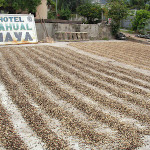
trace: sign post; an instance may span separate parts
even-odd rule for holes
[[[112,21],[112,19],[110,18],[108,18],[108,24],[110,25]]]
[[[34,18],[34,16],[30,14],[29,15],[15,14],[0,14],[0,45],[15,44],[20,44],[33,43],[37,43],[38,41],[37,36],[35,23]]]

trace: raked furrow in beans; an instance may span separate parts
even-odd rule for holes
[[[115,60],[122,58],[124,56],[125,60],[129,60],[134,58],[135,57],[131,57],[134,55],[130,54],[127,56],[123,54],[125,53],[123,52],[121,53],[120,51],[120,54],[114,54],[112,51],[111,55],[113,59],[115,55],[115,58],[116,56]],[[93,53],[98,55],[99,54],[98,50],[97,53],[95,49],[93,52],[95,52]],[[148,61],[146,60],[142,61],[144,60],[140,61],[140,63],[145,63],[143,62]],[[135,61],[139,61],[139,60],[135,58],[134,61],[137,62]],[[106,55],[101,55],[104,56]],[[147,58],[149,57],[144,57]],[[106,51],[108,50],[104,50]],[[89,52],[91,52],[90,50]],[[106,52],[106,53],[107,53],[108,52]],[[139,57],[140,59],[140,56]],[[129,57],[130,57],[130,58],[129,59]],[[142,58],[143,60],[143,57]]]
[[[82,139],[81,138],[79,139],[71,137],[71,138],[73,141],[70,141],[70,136],[72,135],[68,136],[69,130],[68,130],[64,127],[60,125],[60,129],[61,128],[58,132],[59,124],[61,123],[56,123],[55,124],[56,120],[55,118],[50,119],[52,118],[46,114],[32,99],[25,91],[25,90],[20,82],[16,80],[14,76],[10,73],[10,70],[7,65],[4,59],[1,56],[2,63],[3,61],[3,67],[4,65],[7,70],[8,75],[9,73],[9,78],[14,81],[15,81],[18,86],[20,87],[22,92],[28,96],[28,101],[29,101],[31,105],[35,106],[36,108],[37,113],[45,120],[48,126],[53,131],[61,138],[61,137],[65,140],[66,140],[67,143],[69,143],[69,147],[73,145],[74,141],[82,141],[81,144],[82,146],[84,142]],[[47,91],[47,89],[45,89],[45,87],[44,87],[38,82],[40,82],[40,81],[33,77],[32,78],[34,83],[35,82],[40,84],[38,85],[40,86],[37,86],[36,89],[40,88],[41,90],[41,85],[42,87],[42,91],[43,89],[44,88],[44,91]],[[49,94],[51,95],[47,95],[52,99],[53,99],[53,95]],[[93,129],[93,123],[95,124],[95,122],[93,122],[91,125]],[[99,121],[98,125],[100,123],[102,125]],[[28,71],[27,74],[29,74]],[[30,76],[33,76],[31,75],[30,73]],[[64,105],[60,106],[61,107]],[[44,94],[46,94],[45,92]],[[67,136],[66,134],[67,132]],[[41,145],[43,145],[42,143]],[[86,144],[85,146],[87,146]],[[63,108],[64,110],[64,107]],[[91,120],[90,121],[91,123]]]
[[[148,69],[149,71],[150,67],[150,66],[148,62],[149,62],[147,58],[147,60],[142,59],[144,60],[139,60],[139,57],[137,60],[135,57],[127,56],[127,57],[123,54],[124,55],[115,54],[111,53],[111,57],[108,58],[114,59],[119,62],[126,63],[126,62],[130,62],[130,64],[132,64],[134,66],[139,67],[144,69]],[[91,51],[93,50],[89,51],[91,53],[95,53],[93,54],[99,55],[99,52],[95,51]],[[106,56],[104,55],[100,55],[104,57]],[[125,60],[122,59],[123,57],[124,59]],[[131,61],[134,60],[134,62]]]
[[[147,46],[142,44],[138,44],[134,45],[134,43],[130,42],[125,42],[120,44],[111,42],[107,43],[108,44],[104,43],[72,43],[71,45],[83,50],[89,52],[99,55],[117,60],[118,56],[117,58],[118,55],[122,55],[122,58],[121,63],[123,60],[123,62],[135,65],[137,66],[139,64],[140,66],[140,62],[145,62],[146,59],[147,63],[148,61],[149,60],[147,56],[149,56],[149,48],[148,44]],[[148,63],[143,66],[145,67],[150,64]],[[136,62],[135,64],[135,60],[139,60]],[[142,59],[141,57],[142,55]]]
[[[134,80],[134,77],[135,79],[138,74],[139,76],[137,77],[141,79],[142,77],[142,80],[146,80],[146,78],[149,83],[150,81],[150,76],[147,76],[138,72],[137,73],[133,72],[135,74],[132,79],[129,78],[131,76],[132,76],[132,70],[126,70],[128,71],[125,73],[125,70],[127,69],[123,68],[122,69],[120,72],[120,67],[117,66],[117,67],[110,64],[105,63],[104,65],[103,62],[94,61],[94,60],[92,61],[88,60],[84,63],[83,59],[84,60],[86,59],[82,58],[79,60],[77,59],[79,58],[74,56],[74,60],[87,67],[88,66],[90,68],[95,69],[96,67],[97,71],[103,72],[108,75],[118,78],[125,81],[130,82],[134,84],[136,84],[140,86],[142,86],[146,88],[149,88],[150,90],[150,86],[148,86],[144,84],[143,84],[140,82]],[[123,75],[118,75],[118,73],[122,73]],[[129,77],[127,77],[126,75],[125,77],[126,73],[128,74]],[[61,50],[60,54],[62,52]],[[73,59],[72,57],[71,60]],[[65,54],[64,56],[66,56]],[[72,55],[73,57],[73,54]]]
[[[13,127],[13,124],[9,121],[9,117],[6,111],[3,107],[1,103],[1,99],[0,102],[0,140],[3,145],[6,149],[17,150],[15,149],[22,150],[27,150],[27,147],[20,137],[18,136]]]
[[[128,56],[133,56],[134,53],[136,55],[139,54],[139,51],[136,51],[133,47],[131,48],[130,46],[130,51],[127,51],[129,52],[125,55]],[[106,53],[108,52],[106,51],[111,51],[112,53],[111,49],[113,45],[110,46],[111,43],[109,43],[109,46],[107,43],[107,47],[105,44],[105,49],[100,48],[102,49],[100,49],[102,51]],[[144,52],[140,54],[139,58],[149,58],[148,55],[145,55],[150,51],[147,50],[141,51]],[[100,50],[98,49],[94,47],[93,47],[94,46],[90,44],[86,44],[85,46],[84,44],[84,49],[88,48],[90,46],[92,46],[92,47],[95,52],[97,50],[98,51]],[[122,55],[123,54],[124,55],[125,54],[127,50],[126,49],[122,49],[121,52],[119,49],[120,54]],[[76,43],[72,43],[69,45],[79,45]],[[117,44],[117,48],[118,47],[121,45]],[[134,48],[136,46],[137,48],[137,45],[134,45]],[[97,43],[92,43],[95,45]],[[81,44],[80,42],[79,46]],[[113,44],[115,44],[114,42]],[[103,46],[102,44],[101,46]],[[129,48],[129,45],[128,46]]]
[[[138,88],[131,84],[130,86],[128,82],[123,83],[125,82],[122,83],[122,80],[115,78],[113,78],[113,77],[101,74],[98,72],[96,73],[89,68],[83,67],[82,66],[71,59],[67,59],[69,58],[66,56],[63,57],[61,54],[61,56],[55,53],[50,53],[50,51],[48,55],[46,54],[42,54],[37,51],[32,51],[36,54],[42,58],[50,60],[50,57],[53,61],[53,59],[58,61],[59,62],[63,62],[61,63],[69,65],[73,68],[76,68],[81,70],[88,74],[93,76],[97,78],[97,79],[101,81],[105,81],[109,83],[117,86],[123,90],[127,90],[135,94],[140,94],[144,96],[149,95],[150,95],[148,92],[146,92],[138,87]],[[52,55],[52,59],[51,57]],[[117,81],[118,80],[120,81]],[[150,90],[150,87],[149,88]]]
[[[23,56],[24,55],[20,55],[18,51],[17,53],[16,51],[18,60],[20,59],[20,61],[28,70],[30,72],[35,75],[35,76],[40,78],[43,83],[43,84],[47,85],[54,94],[59,96],[62,99],[71,103],[77,107],[79,109],[85,112],[92,118],[102,121],[102,122],[107,124],[112,128],[117,129],[121,134],[125,135],[126,139],[128,139],[128,142],[131,143],[131,140],[134,144],[132,145],[136,146],[138,143],[138,135],[137,130],[132,127],[130,127],[130,125],[120,122],[118,119],[111,116],[101,111],[97,111],[93,108],[86,105],[88,104],[83,103],[81,99],[77,99],[74,95],[69,94],[65,89],[61,89],[55,82],[51,80],[51,78],[47,76],[42,72],[41,72],[39,67],[36,66],[38,65],[33,65],[33,63],[29,63]],[[68,82],[69,82],[68,78],[67,78],[63,80],[68,80]],[[52,73],[51,71],[50,75]],[[56,76],[56,74],[53,75]],[[128,146],[130,145],[125,145]],[[21,51],[20,53],[22,53]]]
[[[130,83],[128,84],[133,84],[139,86],[149,89],[150,89],[150,85],[149,83],[142,80],[139,82],[140,81],[136,81],[139,79],[134,79],[129,76],[125,76],[124,74],[119,75],[120,73],[119,74],[113,71],[113,72],[109,70],[109,72],[106,72],[106,75],[105,72],[106,71],[108,71],[105,69],[109,67],[105,67],[104,70],[101,70],[101,72],[95,71],[96,70],[89,67],[88,66],[89,62],[86,62],[88,63],[83,65],[82,62],[72,58],[72,56],[70,59],[70,56],[66,54],[64,54],[66,55],[62,54],[62,51],[58,52],[55,50],[53,49],[50,51],[42,50],[42,52],[45,51],[44,52],[46,51],[45,55],[49,55],[48,56],[50,55],[50,57],[54,57],[54,55],[58,54],[59,57],[60,55],[62,56],[58,58],[60,59],[61,57],[64,58],[64,57],[67,58],[67,62],[69,59],[72,63],[72,60],[75,64],[75,66],[78,66],[78,64],[83,68],[87,68],[88,71],[89,69],[89,74],[91,70],[97,73],[97,74],[101,74],[101,73],[105,74],[105,76],[109,76],[107,77],[111,78],[109,77],[113,78],[118,79],[119,76],[120,79],[118,80],[125,79],[125,82]],[[141,92],[141,89],[138,88],[136,91],[135,87],[133,90],[135,93],[138,92],[138,93]],[[113,76],[110,75],[112,74]],[[124,83],[124,80],[122,80],[123,81]],[[102,69],[102,67],[100,68]],[[41,54],[41,51],[40,52]],[[131,82],[128,82],[129,81]]]
[[[120,90],[117,91],[111,88],[110,87],[110,91],[109,88],[109,86],[106,86],[106,83],[105,85],[96,80],[97,81],[95,82],[93,81],[95,80],[91,80],[92,83],[95,83],[97,82],[98,85],[97,86],[106,90],[109,90],[108,92],[112,91],[111,92],[111,93],[118,97],[118,93],[119,93],[119,97],[132,102],[136,104],[137,104],[141,105],[141,103],[144,108],[145,108],[145,107],[149,109],[149,106],[146,101],[144,104],[144,99],[142,102],[139,98],[139,102],[138,99],[135,97],[133,96],[135,95],[131,96],[128,94],[124,94],[124,92],[120,92]],[[46,62],[53,63],[57,65],[59,67],[60,65],[62,69],[63,68],[65,71],[70,72],[74,72],[74,74],[78,76],[80,78],[87,78],[84,80],[88,80],[90,79],[78,71],[73,70],[71,69],[75,66],[78,66],[77,68],[83,71],[84,69],[85,71],[85,69],[79,66],[75,64],[74,63],[72,68],[72,65],[70,69],[70,67],[65,67],[68,65],[64,64],[66,65],[63,65],[65,61],[67,64],[66,60],[64,60],[60,58],[57,58],[56,60],[48,57],[48,56],[43,55],[39,53],[37,55],[41,57],[42,58],[46,59]],[[148,96],[148,93],[144,91],[143,92],[144,95],[145,93],[144,97],[147,93]],[[143,91],[140,89],[136,89],[140,91],[141,91],[140,94]],[[70,63],[68,62],[68,64],[72,64]],[[60,59],[60,63],[59,60],[59,59]],[[136,93],[137,95],[137,90]],[[35,55],[34,57],[36,57]],[[87,71],[88,73],[88,70]]]
[[[5,51],[3,54],[5,57],[12,72],[17,79],[23,84],[26,89],[27,94],[28,94],[33,97],[34,100],[51,116],[55,117],[61,121],[69,130],[70,128],[71,133],[80,137],[87,140],[86,141],[87,143],[91,143],[95,144],[100,142],[100,143],[105,141],[106,139],[107,141],[107,137],[104,133],[100,134],[97,133],[87,125],[81,122],[80,122],[76,119],[70,114],[64,110],[63,110],[56,104],[51,101],[50,102],[50,98],[47,98],[43,92],[38,89],[37,88],[38,85],[31,80],[30,77],[29,77],[22,72],[22,68],[19,67],[18,64],[17,60],[12,57],[13,56],[9,57],[9,55],[10,53]],[[55,86],[56,83],[49,81],[45,78],[45,80],[40,74],[42,73],[38,72],[36,75],[36,68],[33,68],[33,66],[26,63],[26,66],[35,76],[40,78],[52,88],[53,87],[59,94],[59,90]],[[66,97],[66,95],[63,91],[61,92],[64,97]],[[57,144],[57,141],[56,143],[53,144]]]
[[[119,62],[126,63],[127,62],[132,65],[138,67],[149,70],[150,68],[150,66],[148,62],[149,62],[148,58],[147,60],[143,58],[141,59],[139,59],[140,57],[137,59],[135,57],[131,57],[134,55],[130,56],[127,56],[123,54],[124,55],[114,54],[112,52],[111,57],[108,58],[114,59]],[[99,52],[96,52],[95,50],[94,54],[99,55]],[[92,51],[88,51],[92,53],[94,51],[90,50]],[[105,55],[101,55],[104,57],[105,57]],[[123,58],[125,59],[122,59]]]
[[[103,88],[103,86],[105,90],[107,90],[106,88],[110,87],[108,86],[104,86],[107,84],[111,86],[109,82],[108,83],[103,81],[102,82],[101,79],[105,79],[105,80],[111,81],[111,79],[109,80],[109,79],[102,76],[100,77],[102,78],[96,77],[98,78],[95,78],[95,74],[93,73],[90,73],[93,75],[94,74],[94,77],[84,73],[80,72],[81,69],[83,71],[87,69],[81,67],[80,69],[80,66],[76,65],[77,66],[73,71],[72,68],[76,67],[75,66],[75,64],[71,65],[71,63],[67,62],[65,61],[67,60],[61,60],[61,57],[59,62],[59,59],[56,59],[56,60],[52,58],[49,59],[49,58],[40,54],[37,55],[44,59],[45,57],[45,61],[51,63],[53,63],[59,67],[60,65],[65,71],[70,72],[74,72],[74,76],[75,75],[82,79],[83,77],[86,80],[90,78],[92,78],[89,83],[94,83],[94,81],[97,82],[97,83],[100,88]],[[112,88],[108,91],[109,93],[111,89],[111,95],[113,91],[113,95],[117,96],[116,95],[118,92],[121,95],[120,98],[126,98],[130,101],[136,104],[142,105],[140,104],[142,104],[145,109],[145,105],[148,109],[149,107],[146,101],[146,105],[144,104],[144,98],[145,97],[145,102],[147,98],[148,99],[149,98],[145,96],[147,94],[145,93],[147,92],[143,91],[144,96],[143,96],[142,97],[143,101],[138,102],[137,100],[140,99],[140,95],[139,98],[135,98],[138,96],[134,97],[136,96],[132,94],[131,95],[127,94],[127,96],[125,92],[121,92],[120,93],[120,89],[121,88],[123,87],[120,87],[119,88],[119,90],[117,91],[116,91],[118,88],[115,90],[114,90],[115,88],[112,89]],[[121,84],[123,83],[118,82],[116,83],[116,81],[112,81],[113,83],[118,85],[119,83],[119,86],[123,85]],[[126,85],[122,84],[124,85],[125,86],[129,87],[127,89],[123,88],[123,89],[125,91],[129,90],[130,92],[130,86]],[[137,94],[138,88],[137,90],[136,88],[136,93],[134,94]],[[86,73],[90,72],[88,69],[87,72],[85,71]],[[103,83],[98,82],[100,81]],[[96,80],[99,79],[99,81]],[[77,68],[78,68],[78,70],[76,69]],[[132,89],[131,90],[132,92]]]
[[[111,99],[106,98],[108,97],[103,96],[100,94],[94,91],[93,91],[89,88],[80,83],[76,82],[75,82],[68,77],[64,75],[62,77],[61,72],[60,72],[50,67],[46,62],[47,61],[51,63],[53,63],[57,64],[58,67],[63,68],[65,72],[70,72],[70,74],[73,74],[77,76],[77,77],[82,79],[86,81],[84,82],[89,82],[89,83],[94,82],[93,80],[90,81],[90,79],[85,77],[86,76],[82,76],[75,71],[70,68],[69,69],[61,64],[55,61],[50,61],[50,59],[48,60],[42,61],[35,56],[30,52],[30,55],[35,62],[38,63],[42,64],[43,69],[44,68],[52,74],[56,74],[57,77],[68,84],[69,84],[74,87],[78,90],[81,90],[85,95],[89,96],[95,100],[101,102],[102,102],[102,104],[110,106],[112,108],[117,108],[117,110],[118,110],[127,114],[127,115],[131,115],[135,118],[142,121],[148,121],[149,119],[148,115],[141,114],[136,111],[135,113],[132,109],[128,108],[122,104],[118,103],[115,101]],[[97,86],[100,86],[100,87],[101,89],[102,87],[103,86],[105,90],[107,87],[104,85],[99,85],[102,83],[97,83]],[[113,91],[113,90],[109,88],[109,90],[110,90],[109,92]],[[137,103],[136,99],[133,100]],[[95,86],[96,82],[95,80],[94,86]],[[120,92],[116,91],[114,93],[118,92],[118,93]],[[94,94],[89,94],[92,92]],[[96,95],[95,97],[92,95]],[[143,104],[143,101],[142,102]],[[110,104],[112,105],[109,105]],[[145,108],[145,105],[144,106]]]
[[[98,69],[96,70],[104,73],[110,76],[112,76],[118,78],[127,82],[128,82],[139,85],[140,86],[142,86],[146,88],[150,89],[150,86],[144,84],[138,81],[134,80],[135,77],[136,79],[137,75],[139,79],[145,80],[149,82],[150,82],[150,76],[147,76],[143,74],[139,73],[137,73],[133,72],[134,75],[132,79],[129,78],[129,77],[125,76],[126,73],[127,73],[130,77],[132,75],[132,70],[127,70],[126,72],[125,74],[125,70],[123,67],[121,71],[120,72],[120,67],[114,67],[113,65],[105,63],[105,65],[103,62],[99,62],[94,60],[91,60],[91,58],[88,58],[88,59],[83,56],[83,59],[79,54],[77,55],[76,53],[72,52],[72,53],[68,50],[60,49],[60,51],[57,50],[53,48],[53,49],[48,51],[47,49],[41,50],[44,52],[49,55],[49,54],[54,53],[55,55],[55,53],[60,55],[60,56],[64,57],[68,56],[68,59],[73,60],[77,63],[78,63],[84,67],[88,67],[93,69],[95,69],[93,70]],[[117,72],[119,72],[123,74],[123,75],[118,75]],[[65,53],[63,52],[66,51]],[[112,71],[113,70],[115,71]]]
[[[133,80],[135,78],[137,78],[148,81],[150,82],[150,76],[145,75],[139,72],[133,71],[130,69],[128,69],[118,66],[117,67],[113,65],[108,62],[103,62],[99,60],[97,60],[87,56],[85,56],[82,54],[77,53],[69,50],[70,49],[62,48],[56,48],[58,49],[51,47],[45,47],[45,49],[40,48],[42,47],[37,47],[37,49],[42,49],[42,51],[47,52],[52,51],[56,51],[60,53],[61,54],[68,55],[69,59],[71,56],[72,60],[74,58],[79,59],[77,60],[81,62],[85,62],[85,64],[90,65],[88,64],[92,65],[97,66],[100,68],[104,68],[108,70],[106,71],[112,71],[124,74],[129,76],[133,76]]]
[[[20,108],[22,115],[29,124],[33,129],[35,132],[36,130],[37,135],[42,138],[43,142],[45,142],[48,149],[49,148],[63,148],[67,147],[66,143],[64,141],[57,137],[57,135],[48,128],[44,122],[44,121],[36,112],[36,108],[29,103],[26,96],[21,90],[18,85],[19,84],[14,83],[13,81],[7,73],[7,69],[6,71],[5,68],[2,68],[1,71],[1,78],[3,82],[5,84],[10,95],[15,104]],[[14,75],[17,75],[17,69],[15,65],[12,65],[11,67],[11,71],[12,71]],[[10,60],[11,62],[11,58],[10,58],[4,54],[8,63],[9,63]],[[21,75],[21,74],[19,75],[23,82],[23,79]],[[9,62],[8,60],[9,58]]]

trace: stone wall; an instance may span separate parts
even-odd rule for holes
[[[47,31],[49,35],[50,36],[56,40],[55,37],[55,33],[60,31],[67,32],[87,32],[89,37],[89,39],[94,40],[107,39],[111,39],[113,38],[111,34],[110,28],[111,27],[102,23],[100,24],[70,24],[54,23],[45,23]],[[42,41],[46,36],[46,32],[44,32],[44,28],[41,23],[36,23],[37,34],[38,36],[39,41]]]

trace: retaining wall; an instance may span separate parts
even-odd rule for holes
[[[56,40],[57,40],[55,36],[55,33],[60,31],[67,32],[87,32],[89,37],[89,39],[94,40],[107,39],[111,39],[113,38],[111,34],[110,27],[109,25],[106,25],[102,23],[100,24],[70,24],[54,23],[45,23],[47,31],[50,36]],[[41,41],[46,38],[46,32],[44,32],[44,29],[41,23],[36,23],[36,27],[37,31],[38,40]]]

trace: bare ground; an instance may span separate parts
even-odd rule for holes
[[[30,47],[26,46],[24,47],[6,47],[0,48],[0,81],[4,84],[9,96],[20,112],[23,118],[36,135],[44,144],[43,149],[102,149],[106,150],[127,149],[135,149],[143,145],[141,138],[150,134],[150,74],[130,69],[132,68],[123,67],[101,60],[79,53],[67,48],[61,48],[49,46],[34,46]],[[94,53],[94,54],[107,57],[138,67],[142,69],[147,69],[149,73],[150,66],[148,62],[149,54],[149,47],[144,45],[125,42],[119,43],[115,42],[103,43],[94,42],[96,43],[72,43],[71,45],[86,51],[90,54]],[[0,120],[4,124],[7,119],[11,128],[10,139],[4,134],[3,138],[0,136],[2,146],[6,149],[10,147],[8,143],[12,141],[12,137],[16,136],[18,141],[23,144],[18,145],[13,143],[18,149],[35,149],[37,147],[29,148],[25,140],[19,136],[13,126],[9,114],[2,104],[1,106],[1,110],[4,114],[5,118]],[[1,127],[2,131],[1,134],[6,132],[8,129]],[[8,140],[3,141],[4,138]],[[11,149],[16,149],[12,147]]]

